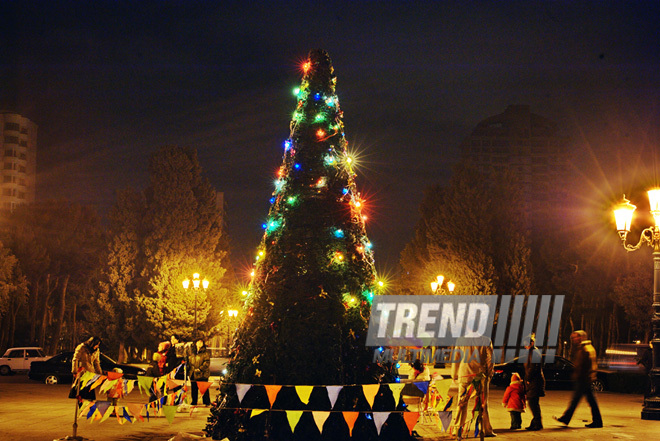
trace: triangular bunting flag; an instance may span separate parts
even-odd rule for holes
[[[208,390],[212,383],[210,382],[196,381],[199,392],[201,395],[205,394],[207,390]]]
[[[85,387],[88,383],[90,380],[95,379],[95,375],[99,375],[85,370],[79,378],[81,389]]]
[[[450,379],[445,379],[441,380],[436,380],[435,383],[436,388],[441,398],[445,401],[449,398],[448,396],[450,385],[451,387],[452,380]]]
[[[330,412],[326,411],[313,411],[312,414],[315,422],[320,433],[322,434],[323,428],[325,422],[328,418],[330,414]]]
[[[414,428],[418,420],[419,416],[419,412],[403,412],[403,416],[407,427],[410,433],[411,436],[412,434],[413,428]]]
[[[104,381],[99,390],[99,392],[103,394],[108,392],[107,391],[112,388],[117,384],[118,380],[108,380]]]
[[[85,415],[87,411],[93,403],[92,401],[87,400],[83,400],[82,402],[82,406],[80,407],[79,418],[82,418],[84,414]]]
[[[138,386],[141,394],[143,390],[148,393],[149,393],[154,381],[154,377],[146,376],[138,376],[137,379]]]
[[[395,407],[397,407],[399,403],[402,389],[405,387],[405,383],[389,383],[388,385],[391,391],[395,400]]]
[[[170,424],[173,422],[176,412],[177,406],[172,406],[166,405],[162,407],[162,411],[165,416],[167,420]]]
[[[110,405],[100,419],[99,423],[100,422],[103,422],[109,418],[112,414],[115,407]],[[101,415],[100,411],[96,413],[99,415]]]
[[[364,384],[366,385],[362,385],[363,393],[366,399],[369,404],[370,408],[374,406],[373,405],[375,397],[379,390],[380,386],[380,384]]]
[[[128,422],[133,423],[133,420],[131,419],[126,407],[122,407],[121,410],[122,417],[128,421]],[[118,416],[120,413],[121,412],[117,412]]]
[[[137,403],[129,403],[128,402],[127,407],[129,411],[133,416],[141,421],[145,421],[141,415],[142,410],[145,408],[145,405]]]
[[[126,394],[127,395],[131,393],[134,388],[137,381],[135,380],[128,380],[124,379],[124,390]]]
[[[414,382],[413,384],[421,391],[425,394],[427,393],[429,385],[429,382],[427,381],[423,381],[421,382]]]
[[[116,372],[112,371],[108,371],[107,374],[108,379],[112,381],[113,380],[115,380],[119,379],[123,377],[123,373]]]
[[[91,405],[88,413],[86,417],[88,419],[90,419],[96,411],[96,403],[95,403]]]
[[[380,435],[381,429],[383,425],[389,416],[391,412],[373,412],[373,420],[377,430],[378,435]]]
[[[308,404],[309,403],[309,399],[314,386],[295,386],[295,389],[299,398],[304,404]]]
[[[252,386],[249,384],[237,384],[239,383],[235,384],[237,395],[240,403],[243,399],[245,395],[249,390]]]
[[[292,433],[293,433],[302,415],[303,411],[287,410],[286,413],[287,418],[289,422]]]
[[[168,377],[166,381],[167,387],[170,391],[171,390],[176,388],[183,384],[183,380],[177,380],[169,378]]]
[[[251,409],[250,416],[250,418],[254,417],[258,415],[267,411],[267,409]]]
[[[333,408],[336,402],[339,393],[343,387],[344,386],[326,386],[326,388],[330,402],[331,406],[331,410]]]
[[[112,402],[106,401],[97,401],[96,406],[102,416],[104,416],[108,408],[110,407],[111,403]]]
[[[252,386],[251,384],[243,384],[237,383],[233,386],[236,386],[236,395],[238,395],[238,402],[241,403],[243,402],[243,398],[247,392],[248,391],[249,391]]]
[[[102,375],[98,375],[97,373],[96,377],[98,377],[98,378],[90,380],[90,383],[92,383],[91,387],[90,385],[90,390],[92,390],[99,386],[101,384],[106,380],[106,377]]]
[[[349,428],[349,437],[352,436],[352,432],[353,428],[358,416],[359,416],[359,412],[352,412],[344,411],[342,413],[347,424]]]
[[[115,415],[119,424],[121,425],[125,424],[126,420],[123,418],[121,410],[118,406],[115,410]]]
[[[446,432],[451,422],[452,416],[452,411],[441,411],[437,413],[439,417],[442,425],[442,429]]]
[[[280,385],[265,385],[266,390],[269,400],[271,408],[272,407],[282,386]]]

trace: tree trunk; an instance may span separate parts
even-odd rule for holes
[[[39,332],[39,346],[43,347],[45,346],[46,334],[49,322],[49,313],[50,311],[48,303],[51,295],[53,291],[57,288],[59,280],[56,277],[55,282],[51,285],[51,276],[49,273],[46,278],[45,288],[40,302],[41,316]]]
[[[77,310],[77,304],[78,303],[74,302],[73,306],[71,322],[71,340],[69,349],[72,349],[76,347],[78,338],[77,333],[77,324],[76,320]]]
[[[38,303],[40,288],[40,281],[39,279],[34,283],[34,288],[30,291],[28,311],[29,319],[29,341],[32,343],[36,342],[36,325],[37,321],[36,318],[36,314],[38,307]]]
[[[125,363],[126,361],[126,356],[125,345],[124,341],[121,341],[119,344],[118,360],[116,360],[120,363]]]
[[[66,300],[66,294],[70,275],[66,275],[63,280],[61,285],[60,294],[58,301],[58,305],[54,319],[54,326],[53,337],[51,342],[49,346],[50,350],[49,353],[57,353],[60,338],[64,321],[65,310]]]

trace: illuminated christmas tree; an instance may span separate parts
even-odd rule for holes
[[[269,439],[287,439],[292,436],[284,413],[272,412],[257,429],[245,407],[270,408],[263,387],[253,387],[240,402],[234,384],[265,385],[355,385],[385,381],[382,367],[372,363],[373,354],[365,345],[371,303],[377,286],[372,246],[366,235],[362,200],[355,183],[354,163],[347,147],[339,102],[335,92],[336,80],[330,58],[325,51],[313,50],[303,66],[304,74],[300,88],[296,89],[297,105],[290,124],[290,137],[284,143],[283,161],[278,173],[263,238],[258,249],[254,273],[244,311],[244,319],[236,334],[226,383],[213,407],[206,431],[217,439],[263,439],[264,431],[269,433]],[[355,409],[365,399],[347,389],[335,407],[330,406],[326,392],[315,389],[308,403],[302,403],[292,391],[283,388],[272,408],[328,410],[332,408]],[[320,436],[310,415],[303,415],[296,431],[296,440],[301,436],[323,439],[338,439]]]

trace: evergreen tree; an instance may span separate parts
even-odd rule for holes
[[[415,294],[431,294],[429,285],[439,273],[456,283],[456,294],[511,295],[529,295],[531,287],[530,253],[520,195],[514,179],[509,175],[492,171],[484,174],[468,163],[462,163],[457,166],[447,188],[435,186],[428,190],[421,207],[422,218],[417,226],[415,237],[402,254],[401,264],[406,274],[403,280],[404,292]]]
[[[342,116],[335,90],[336,80],[330,58],[325,51],[313,50],[303,68],[304,74],[297,96],[298,100],[291,124],[290,138],[285,141],[283,161],[278,174],[263,237],[259,246],[255,271],[244,308],[244,319],[235,336],[227,383],[294,385],[332,385],[377,383],[380,371],[371,361],[372,354],[365,347],[366,331],[376,280],[373,256],[361,212],[362,201],[355,183],[355,175],[344,134]],[[213,408],[206,432],[217,440],[226,436],[240,439],[248,423],[246,414],[232,410],[238,403],[233,386],[226,385]],[[286,420],[278,425],[278,413],[274,411],[269,423],[271,439],[286,439],[291,435]],[[265,428],[253,432],[255,438],[262,439]]]
[[[108,247],[108,260],[97,301],[99,307],[98,322],[102,324],[107,338],[121,347],[155,347],[156,343],[173,332],[192,339],[195,309],[197,313],[197,325],[201,335],[207,335],[213,325],[217,324],[219,311],[231,301],[221,283],[225,270],[222,266],[226,243],[222,237],[222,209],[217,202],[217,194],[208,180],[204,178],[194,150],[175,147],[165,147],[152,157],[150,164],[150,186],[143,192],[128,190],[120,194],[111,216],[111,229]],[[183,290],[181,282],[190,276],[196,271],[211,282],[208,290]]]

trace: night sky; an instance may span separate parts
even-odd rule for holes
[[[579,199],[596,211],[632,189],[658,179],[660,133],[660,2],[654,1],[461,1],[456,2],[370,1],[336,2],[168,1],[92,1],[0,1],[0,109],[19,112],[38,124],[38,198],[63,198],[95,205],[106,214],[119,188],[147,186],[147,158],[163,144],[196,147],[206,176],[225,194],[235,265],[246,268],[261,237],[276,170],[281,160],[295,101],[292,91],[301,80],[300,65],[310,49],[325,48],[333,60],[348,142],[360,160],[357,182],[370,207],[367,225],[379,272],[392,272],[405,243],[411,238],[424,188],[436,182],[446,182],[459,156],[459,144],[479,121],[504,111],[508,104],[529,104],[533,112],[555,120],[571,138]]]

